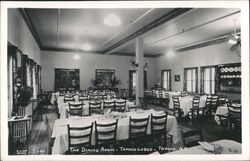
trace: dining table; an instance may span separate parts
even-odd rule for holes
[[[72,116],[68,118],[59,119],[55,120],[51,138],[55,138],[54,144],[52,150],[52,154],[63,154],[67,151],[68,147],[68,134],[67,127],[68,123],[71,126],[78,127],[82,127],[91,125],[91,123],[95,121],[103,123],[108,123],[106,124],[113,122],[117,119],[118,119],[117,131],[116,140],[120,141],[121,140],[127,140],[129,137],[129,118],[144,118],[150,116],[151,114],[156,115],[162,115],[166,114],[162,111],[155,111],[151,109],[152,110],[140,110],[122,113],[116,112],[114,114],[110,113],[105,115],[94,115],[81,117],[77,116]],[[166,129],[168,134],[172,135],[173,141],[173,143],[177,143],[178,139],[177,133],[178,131],[178,127],[176,118],[174,116],[168,115],[167,120],[167,127]],[[95,128],[93,128],[91,144],[95,146]],[[147,134],[150,135],[151,133],[150,122],[150,118],[147,130]]]
[[[225,105],[218,106],[216,110],[216,112],[214,116],[214,119],[217,124],[220,125],[220,120],[218,115],[222,115],[227,116],[228,114],[228,105],[227,104],[223,104]],[[238,107],[238,108],[242,105],[238,104],[232,104],[233,107]],[[235,111],[238,112],[239,112],[239,109],[236,108]]]
[[[53,93],[52,93],[50,101],[52,105],[53,104],[54,106],[55,102],[58,104],[58,105],[64,103],[64,95],[62,97],[59,92],[55,92]],[[71,94],[68,95],[73,95],[75,102],[78,102],[79,100],[79,92],[75,92],[77,93]],[[111,94],[115,97],[116,97],[115,91],[114,93],[112,90]],[[68,93],[65,94],[66,96],[67,94]]]
[[[69,103],[72,104],[78,104],[82,102],[77,102],[73,101],[71,102],[62,103],[58,104],[58,109],[60,116],[60,118],[67,118],[68,114],[67,114],[69,110]],[[89,115],[89,102],[94,102],[92,101],[84,101],[83,104],[83,111],[82,115]],[[125,111],[129,111],[130,108],[135,107],[136,107],[135,102],[127,100],[126,99]],[[106,100],[109,101],[124,101],[124,99],[108,99],[110,100]],[[101,110],[105,109],[104,108],[103,105],[103,101],[100,102],[102,102],[101,105]]]
[[[192,104],[193,98],[195,96],[187,96],[183,97],[179,97],[180,107],[183,111],[185,116],[186,115],[187,115],[191,108],[192,108]],[[207,96],[203,95],[205,96],[201,96],[200,99],[199,107],[201,108],[205,107],[206,101]],[[170,99],[169,108],[172,109],[174,108],[172,96]]]
[[[183,155],[204,154],[241,154],[242,152],[242,147],[241,143],[234,141],[235,140],[221,139],[223,140],[219,140],[209,143],[206,142],[204,145],[199,145],[188,148],[175,148],[174,151],[166,153],[163,153],[163,155],[180,155],[185,154]],[[150,154],[151,155],[159,155],[161,154],[157,151]],[[205,146],[207,143],[209,146],[209,148]],[[210,147],[210,146],[212,146],[212,150]]]
[[[169,98],[173,97],[174,96],[180,96],[181,94],[181,92],[179,91],[166,91],[162,90],[162,98],[166,98],[166,92],[169,96]],[[159,90],[154,91],[156,92],[156,97],[159,98]]]

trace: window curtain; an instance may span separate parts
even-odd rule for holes
[[[16,56],[17,48],[13,46],[8,46],[8,63],[7,61],[8,67],[8,99],[8,117],[11,117],[13,110],[14,105],[15,107],[15,101],[16,95],[15,88],[16,76],[17,60],[16,61],[17,57]]]
[[[33,60],[32,67],[32,78],[33,92],[33,98],[36,99],[37,97],[37,92],[36,77],[36,73],[35,66],[36,68],[36,64]]]

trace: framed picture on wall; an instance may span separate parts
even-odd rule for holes
[[[175,75],[174,78],[175,76],[175,81],[178,82],[180,81],[180,75]]]

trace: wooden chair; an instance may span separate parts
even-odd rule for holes
[[[241,127],[241,107],[242,106],[238,107],[232,105],[228,105],[228,118],[229,128],[229,132],[232,132],[233,129],[240,129]]]
[[[100,114],[101,112],[101,104],[102,102],[101,101],[95,102],[90,101],[89,104],[89,115],[91,115],[93,113]]]
[[[220,126],[222,127],[223,131],[223,137],[224,135],[229,133],[229,126],[228,115],[223,115],[217,114],[218,118],[219,116]]]
[[[148,109],[145,99],[146,98],[140,97],[138,97],[140,103],[143,109],[146,110]]]
[[[225,105],[227,102],[227,97],[222,95],[220,97],[219,95],[218,102],[218,106]]]
[[[75,100],[74,96],[70,96],[64,95],[64,100],[65,104],[67,102],[74,102]]]
[[[52,149],[55,139],[56,138],[51,138],[52,132],[51,128],[50,128],[47,116],[48,115],[44,115],[43,120],[46,127],[47,134],[48,140],[48,154],[51,154],[52,153]]]
[[[181,118],[183,114],[183,112],[181,108],[180,107],[179,97],[175,96],[172,97],[173,103],[173,109],[167,109],[168,113],[170,112],[170,115],[176,116],[177,118]]]
[[[42,119],[42,115],[47,113],[48,111],[48,107],[50,103],[48,96],[48,94],[41,94],[37,95],[38,106],[37,111],[38,116],[41,121]]]
[[[100,94],[99,96],[101,100],[107,100],[107,94],[103,93],[105,94]]]
[[[115,103],[115,109],[114,107],[113,111],[124,112],[125,112],[126,108],[126,100],[116,100]]]
[[[130,115],[129,122],[129,142],[132,143],[132,147],[134,147],[135,143],[137,145],[144,142],[145,144],[145,140],[148,139],[147,131],[148,127],[149,119],[150,116],[149,116],[146,118],[131,118],[131,116]]]
[[[205,106],[203,109],[203,114],[205,115],[209,114],[210,116],[212,113],[211,114],[212,110],[211,108],[212,96],[210,95],[208,95],[206,99]]]
[[[100,98],[98,94],[96,93],[94,93],[90,95],[89,96],[90,101],[98,101]]]
[[[184,133],[182,129],[181,131],[181,135],[183,143],[183,146],[186,147],[192,147],[198,145],[199,145],[198,141],[204,141],[203,135],[201,130],[195,129],[194,130],[190,130],[185,132]]]
[[[80,102],[89,101],[89,98],[87,94],[80,94],[79,96],[79,100]]]
[[[119,98],[125,99],[125,100],[129,98],[129,90],[127,89],[120,89],[120,91],[121,97]]]
[[[70,127],[69,123],[67,126],[68,130],[68,149],[66,153],[67,154],[81,154],[82,152],[81,148],[91,147],[92,134],[93,128],[93,121],[92,124],[90,126],[80,127]]]
[[[105,124],[101,123],[97,123],[95,120],[95,135],[96,143],[96,147],[104,147],[112,145],[114,149],[116,146],[116,137],[117,131],[118,119],[116,119],[116,121],[112,123]]]
[[[103,109],[108,109],[106,108],[114,109],[115,105],[115,101],[113,100],[109,101],[111,100],[104,100],[103,103]]]
[[[218,105],[219,96],[215,95],[213,96],[212,96],[211,100],[210,109],[212,114],[216,112]]]
[[[77,104],[75,103],[73,104],[69,103],[69,112],[70,116],[83,116],[83,102],[78,103]]]
[[[153,90],[152,93],[152,98],[153,104],[160,104],[159,98],[158,98],[155,90]]]
[[[193,97],[192,103],[192,107],[189,112],[190,114],[191,112],[191,119],[194,120],[195,118],[195,114],[198,119],[199,115],[200,108],[199,107],[200,101],[200,97],[196,96],[197,97]]]
[[[167,114],[168,116],[167,112],[165,115],[159,116],[153,116],[155,115],[151,114],[151,136],[152,138],[161,139],[163,135],[164,141],[163,145],[166,147],[167,143]],[[171,137],[171,147],[172,145],[172,135]]]

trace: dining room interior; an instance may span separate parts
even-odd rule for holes
[[[8,108],[7,112],[8,120],[8,155],[161,155],[198,154],[212,155],[219,154],[242,154],[242,145],[243,139],[242,128],[242,114],[245,108],[242,102],[242,71],[243,67],[241,58],[243,54],[241,49],[242,25],[241,8],[170,7],[138,7],[124,8],[86,7],[70,8],[66,7],[42,8],[33,7],[7,8],[7,60]]]

